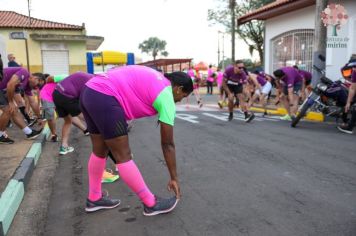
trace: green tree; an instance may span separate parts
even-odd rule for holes
[[[265,61],[264,60],[264,51],[263,47],[264,41],[264,22],[254,20],[239,26],[235,27],[231,20],[234,12],[237,18],[246,14],[265,5],[274,1],[275,0],[238,0],[236,5],[232,4],[232,0],[215,0],[220,2],[219,7],[212,9],[208,9],[208,19],[212,24],[216,24],[223,25],[227,31],[232,33],[233,36],[236,32],[244,41],[248,45],[251,56],[253,51],[257,50],[261,62]],[[234,11],[232,11],[231,7],[234,7]],[[234,46],[234,42],[232,42],[232,46]]]
[[[150,37],[150,38],[146,40],[139,44],[139,50],[140,48],[143,53],[146,53],[153,56],[153,60],[156,60],[156,58],[158,55],[159,54],[166,57],[168,56],[168,52],[164,50],[167,44],[166,41],[160,39],[156,37]]]

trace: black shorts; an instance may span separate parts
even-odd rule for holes
[[[127,128],[128,126],[125,117],[125,113],[123,109],[115,97],[103,94],[92,89],[86,86],[81,93],[80,102],[81,107],[87,126],[88,131],[92,134],[101,134],[105,140],[111,139],[122,136],[126,136],[128,133]]]
[[[243,92],[243,84],[234,85],[232,84],[227,84],[228,88],[229,88],[230,92],[234,94],[234,96]]]
[[[79,104],[79,99],[70,98],[63,95],[59,92],[56,90],[54,90],[53,95],[53,100],[56,107],[56,111],[58,115],[58,116],[62,118],[67,116],[70,115],[73,117],[78,116],[81,112]]]
[[[305,86],[309,86],[311,84],[312,80],[304,80]]]
[[[4,107],[8,105],[8,100],[6,96],[6,92],[5,91],[1,91],[0,89],[0,107]]]

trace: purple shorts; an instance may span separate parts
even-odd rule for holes
[[[127,135],[127,123],[125,117],[125,113],[123,109],[115,97],[103,94],[85,86],[81,94],[80,99],[80,106],[85,119],[87,124],[88,131],[92,134],[101,134],[105,140],[115,138],[121,136]]]

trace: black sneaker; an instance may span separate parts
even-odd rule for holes
[[[268,113],[265,111],[262,116],[263,117],[268,116]]]
[[[4,135],[0,137],[0,144],[13,144],[14,142],[15,141],[7,137],[5,137]]]
[[[249,114],[245,119],[245,122],[248,123],[252,121],[255,117],[254,113]]]
[[[52,142],[58,142],[58,137],[55,133],[55,135],[52,135],[50,139]]]
[[[41,134],[42,130],[43,129],[36,131],[38,130],[32,130],[31,134],[25,135],[28,137],[26,138],[32,140],[36,138]]]
[[[231,121],[233,118],[233,114],[229,114],[228,121]]]
[[[107,196],[103,196],[102,198],[94,202],[88,199],[87,198],[85,211],[88,212],[92,212],[97,211],[103,209],[111,209],[115,208],[120,205],[121,201],[118,199],[111,199]]]
[[[172,211],[176,206],[179,200],[175,197],[174,197],[167,199],[162,198],[155,196],[156,200],[156,204],[152,207],[148,207],[144,205],[144,208],[143,215],[148,216],[152,216],[160,214],[168,213]]]
[[[349,126],[347,125],[341,125],[337,127],[339,131],[349,134],[353,134],[353,129],[349,128]]]
[[[37,119],[32,119],[28,120],[27,124],[28,122],[28,127],[31,127],[37,123]]]
[[[90,134],[88,130],[87,129],[83,131],[83,132],[85,136],[89,136],[89,134]]]

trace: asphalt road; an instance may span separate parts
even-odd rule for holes
[[[338,133],[334,125],[308,122],[302,122],[297,130],[290,128],[287,122],[279,121],[274,118],[259,118],[248,125],[237,118],[231,122],[225,121],[227,114],[207,109],[200,111],[185,111],[183,107],[178,113],[175,129],[175,138],[178,167],[183,197],[174,212],[170,214],[152,217],[142,216],[142,205],[121,180],[104,186],[111,196],[120,198],[122,202],[118,208],[89,214],[83,212],[87,190],[87,163],[90,152],[89,138],[82,136],[81,132],[73,129],[72,142],[77,151],[67,156],[58,158],[56,144],[47,145],[35,174],[20,210],[11,228],[9,235],[85,235],[166,235],[274,235],[356,235],[356,136]],[[159,196],[170,196],[166,189],[168,174],[160,148],[159,131],[155,118],[136,120],[133,129],[129,136],[134,158],[151,190]],[[30,208],[41,212],[32,214]]]

